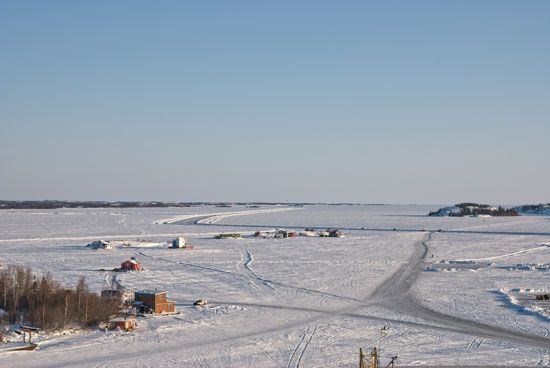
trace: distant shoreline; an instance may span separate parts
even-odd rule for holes
[[[325,205],[338,206],[342,205],[381,206],[389,205],[391,204],[333,203],[309,202],[203,202],[199,201],[195,202],[148,201],[76,201],[54,200],[15,200],[0,200],[0,210],[19,209],[62,209],[67,208],[71,209],[78,208],[156,208],[179,207],[194,207],[207,206],[222,207],[245,206],[251,207],[260,206],[287,206],[298,207],[316,205]]]

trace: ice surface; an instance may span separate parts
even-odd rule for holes
[[[80,276],[85,276],[92,289],[98,291],[111,285],[114,273],[99,270],[113,268],[133,256],[143,263],[144,272],[116,274],[116,281],[132,289],[165,289],[170,300],[176,301],[180,315],[139,318],[137,331],[131,333],[94,331],[41,335],[39,348],[33,352],[3,353],[0,359],[2,367],[123,367],[148,366],[183,367],[356,367],[358,347],[382,346],[383,361],[397,354],[401,365],[548,365],[550,344],[543,346],[550,327],[548,320],[533,309],[526,313],[512,304],[505,293],[516,289],[548,289],[550,272],[518,267],[518,264],[550,264],[550,221],[549,217],[477,218],[427,217],[428,212],[441,206],[307,206],[289,211],[259,211],[239,216],[222,216],[220,212],[232,213],[252,210],[246,207],[230,208],[196,207],[191,208],[42,210],[0,211],[0,265],[18,264],[30,266],[37,272],[52,272],[53,276],[68,285],[76,285]],[[215,240],[213,236],[221,232],[242,232],[246,234],[273,228],[306,228],[342,228],[346,238],[305,237],[282,239],[262,239],[252,238]],[[409,288],[391,296],[376,290],[398,270],[406,266],[430,233],[427,254]],[[92,250],[84,246],[98,238],[113,242],[114,250]],[[183,235],[195,249],[169,249],[167,242]],[[209,300],[209,308],[195,308],[190,304],[201,297]],[[167,219],[178,219],[175,223],[163,224]],[[414,304],[415,299],[432,314]],[[434,265],[440,272],[427,272]]]

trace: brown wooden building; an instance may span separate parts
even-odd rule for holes
[[[125,331],[132,331],[136,329],[137,325],[136,319],[133,317],[126,318],[122,317],[118,317],[120,318],[115,318],[110,320],[109,323],[109,328],[110,330],[117,329],[117,328]]]
[[[167,313],[171,313],[175,312],[175,302],[167,300],[165,291],[145,291],[141,292],[135,292],[135,296],[134,305],[140,312],[145,313],[152,313],[156,314]]]

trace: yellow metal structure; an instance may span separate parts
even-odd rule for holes
[[[378,351],[376,347],[375,346],[371,352],[369,359],[368,360],[366,356],[363,352],[362,348],[360,348],[360,354],[359,352],[360,357],[359,368],[379,368],[379,362]]]

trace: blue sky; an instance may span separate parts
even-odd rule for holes
[[[1,1],[0,6],[0,170],[0,199],[25,199],[336,201],[401,203],[448,203],[464,200],[505,203],[549,201],[550,71],[550,1],[319,1]]]

